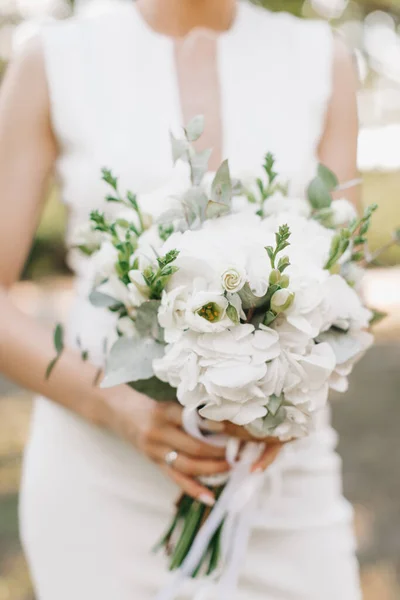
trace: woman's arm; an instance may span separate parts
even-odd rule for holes
[[[345,183],[357,179],[359,175],[357,169],[358,118],[357,101],[358,79],[353,56],[340,38],[335,38],[335,52],[333,70],[333,91],[327,115],[324,133],[319,148],[319,154],[320,162],[329,167],[339,178],[340,183]],[[360,197],[360,186],[357,185],[343,192],[337,192],[336,197],[345,197],[359,207]]]
[[[54,355],[51,333],[16,308],[11,302],[8,290],[17,280],[27,257],[40,215],[49,177],[52,171],[57,154],[57,145],[51,129],[50,111],[43,56],[40,44],[36,41],[9,69],[2,87],[0,99],[0,369],[8,377],[22,386],[51,399],[97,425],[109,428],[135,446],[163,469],[165,473],[187,493],[208,503],[213,501],[211,492],[199,484],[193,477],[222,472],[228,469],[223,450],[202,443],[185,434],[181,428],[181,408],[174,404],[166,403],[161,405],[124,385],[104,391],[93,385],[97,368],[87,362],[82,362],[79,353],[69,349],[64,352],[49,380],[45,379],[46,368]],[[164,457],[171,449],[180,453],[173,470],[165,465]]]

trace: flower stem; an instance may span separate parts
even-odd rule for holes
[[[200,526],[201,520],[206,507],[198,501],[194,501],[185,518],[185,522],[183,530],[172,557],[170,566],[170,570],[174,570],[180,567],[186,556],[191,546]]]

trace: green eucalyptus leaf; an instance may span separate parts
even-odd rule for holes
[[[232,198],[232,184],[229,167],[229,163],[226,159],[221,165],[218,170],[216,174],[212,183],[211,190],[211,200],[215,202],[224,204],[230,206]]]
[[[206,218],[209,219],[216,218],[228,214],[231,208],[225,204],[217,202],[210,200],[207,205],[205,213]]]
[[[247,282],[243,287],[238,293],[239,296],[242,302],[242,306],[245,311],[251,308],[260,308],[268,304],[270,297],[268,291],[265,295],[261,297],[254,294]]]
[[[158,312],[160,305],[160,300],[150,300],[145,302],[140,306],[138,307],[136,316],[135,325],[139,334],[144,337],[151,337],[159,342],[163,342],[163,332],[158,323]]]
[[[140,393],[144,394],[157,401],[158,402],[170,402],[176,400],[176,389],[171,386],[167,383],[162,381],[155,377],[144,380],[139,380],[134,382],[130,382],[128,385]]]
[[[61,324],[57,324],[54,333],[54,345],[57,352],[57,354],[61,354],[64,348],[64,332],[63,327]]]
[[[202,135],[204,131],[205,119],[203,115],[197,115],[191,120],[185,129],[186,139],[191,142],[196,141]]]
[[[92,305],[96,307],[103,308],[109,308],[117,306],[121,304],[120,301],[108,295],[93,289],[89,296],[89,300]]]
[[[187,140],[183,140],[175,138],[171,132],[170,136],[172,152],[172,156],[174,164],[180,159],[188,161],[189,155],[190,145]]]
[[[212,153],[212,149],[206,149],[205,151],[199,152],[194,153],[190,160],[191,169],[192,175],[192,181],[193,185],[200,185],[201,182],[208,169],[208,164]]]
[[[339,185],[339,181],[337,177],[329,168],[322,164],[318,164],[318,177],[323,181],[327,188],[331,191],[335,189]]]
[[[332,202],[332,198],[329,187],[325,183],[320,177],[316,177],[316,178],[312,180],[308,188],[307,192],[309,201],[314,209],[319,210],[330,207]]]
[[[231,180],[232,190],[232,195],[234,196],[238,196],[243,194],[245,190],[244,189],[242,182],[238,179],[233,179]]]
[[[105,372],[105,376],[101,384],[101,388],[107,388],[122,384],[130,383],[141,380],[147,380],[154,376],[153,366],[152,365],[154,360],[163,356],[166,348],[161,344],[150,338],[130,338],[120,337],[111,349],[107,361]]]
[[[59,358],[60,360],[60,355],[58,355],[52,359],[48,365],[46,371],[45,375],[45,379],[48,380],[50,377],[53,370],[58,362]]]
[[[284,399],[282,395],[280,396],[273,395],[269,398],[267,407],[269,412],[270,413],[275,417],[277,414],[279,410],[282,405]]]

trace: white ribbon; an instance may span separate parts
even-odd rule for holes
[[[218,598],[232,599],[236,589],[239,570],[245,555],[251,530],[251,520],[254,510],[258,492],[265,478],[265,473],[251,473],[251,467],[259,457],[262,449],[262,444],[256,443],[247,443],[239,458],[240,441],[226,436],[205,436],[200,429],[200,421],[196,410],[190,409],[184,409],[184,427],[189,434],[198,439],[217,446],[226,446],[226,452],[227,460],[232,466],[226,485],[213,508],[209,516],[197,534],[186,558],[168,586],[157,595],[155,600],[174,600],[182,585],[192,574],[200,562],[214,534],[225,518],[222,540],[222,558],[223,570],[217,584]],[[209,591],[215,587],[214,578],[207,577],[204,584],[192,600],[206,600]]]

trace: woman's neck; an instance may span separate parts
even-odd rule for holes
[[[195,28],[200,27],[218,31],[225,31],[230,28],[235,18],[237,0],[137,0],[136,4],[143,17],[151,28],[160,33],[174,37],[182,37],[186,35]]]

